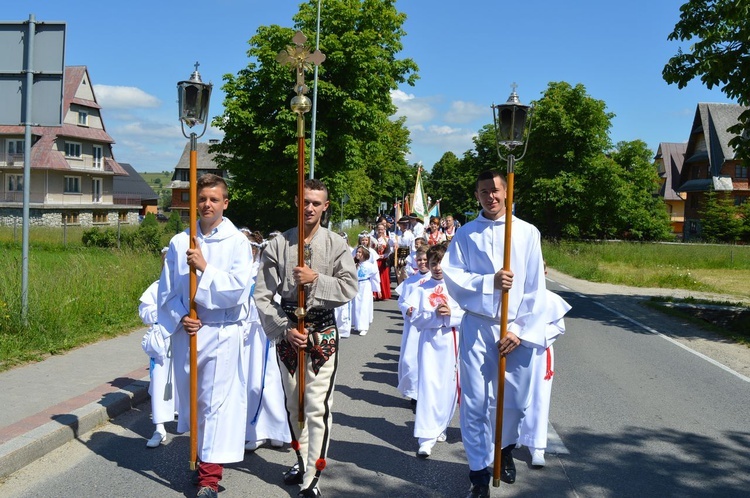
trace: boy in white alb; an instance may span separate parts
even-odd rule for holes
[[[547,290],[546,327],[546,347],[534,348],[531,367],[531,404],[524,417],[521,424],[519,444],[527,446],[531,454],[533,467],[543,467],[545,463],[544,453],[547,446],[547,438],[552,381],[554,374],[554,352],[553,343],[561,335],[565,333],[564,315],[572,308],[567,302],[557,294]]]
[[[174,371],[170,337],[166,338],[162,328],[158,323],[158,280],[150,285],[140,298],[139,315],[143,323],[150,326],[142,341],[142,347],[144,351],[150,358],[150,376],[149,393],[151,397],[152,421],[155,426],[155,432],[146,444],[147,448],[156,448],[166,440],[166,430],[164,424],[173,420],[175,415],[176,399],[176,391],[173,386]],[[168,248],[162,249],[162,262],[164,259]]]
[[[286,443],[292,442],[287,421],[283,390],[280,373],[276,359],[275,343],[269,341],[262,328],[253,296],[254,287],[260,261],[260,253],[265,244],[261,233],[244,228],[240,230],[250,241],[253,256],[251,288],[244,354],[248,355],[248,374],[247,378],[248,410],[245,434],[245,450],[254,451],[262,445],[267,443],[274,448],[281,448]]]
[[[410,321],[414,309],[406,301],[409,295],[422,284],[431,278],[427,261],[427,248],[421,248],[416,252],[415,261],[419,270],[416,274],[409,277],[396,287],[395,292],[399,295],[398,302],[404,321],[398,367],[398,384],[397,388],[401,394],[410,399],[413,406],[418,398],[418,366],[419,332]]]
[[[188,231],[175,235],[171,240],[159,284],[159,323],[171,337],[175,364],[175,378],[180,400],[178,432],[188,432],[190,415],[189,373],[189,335],[197,335],[197,361],[198,457],[200,461],[197,475],[198,497],[216,498],[224,464],[242,461],[244,457],[244,434],[247,414],[246,355],[242,354],[244,325],[247,318],[252,264],[249,240],[222,214],[229,204],[226,182],[218,175],[204,174],[197,181],[198,207],[200,219],[192,250]],[[189,277],[191,266],[197,271],[197,287],[195,297],[197,318],[190,318],[190,292]]]
[[[458,365],[459,345],[459,326],[464,313],[455,301],[450,298],[446,289],[441,268],[441,262],[446,246],[439,244],[428,249],[427,258],[432,278],[413,291],[406,300],[407,304],[414,309],[411,316],[411,322],[419,332],[418,372],[418,402],[416,408],[414,435],[419,441],[418,456],[425,458],[430,455],[433,447],[438,441],[445,441],[445,432],[452,418],[459,398],[460,386]]]
[[[462,437],[469,465],[471,487],[467,498],[489,498],[490,467],[494,459],[494,436],[497,402],[496,398],[499,360],[502,355],[507,359],[504,392],[500,481],[515,483],[516,473],[512,452],[518,442],[521,420],[531,403],[530,376],[530,362],[535,348],[545,345],[545,327],[546,291],[540,233],[533,225],[513,217],[510,270],[503,269],[506,216],[513,215],[506,212],[506,181],[498,171],[485,171],[478,175],[475,187],[475,196],[482,206],[480,215],[457,231],[450,243],[442,263],[443,274],[451,297],[460,303],[465,312],[461,327],[460,355],[462,388],[460,415]],[[500,340],[500,313],[503,290],[508,292],[508,326],[506,336]]]

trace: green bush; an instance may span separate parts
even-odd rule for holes
[[[113,248],[118,247],[118,236],[116,231],[112,228],[108,228],[101,230],[98,226],[84,231],[82,237],[83,244],[87,247],[92,247]]]
[[[179,212],[175,210],[172,210],[166,223],[164,230],[164,232],[173,235],[181,232],[186,228],[182,222],[181,217]]]

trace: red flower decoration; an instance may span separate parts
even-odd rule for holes
[[[429,296],[429,301],[431,306],[436,309],[439,305],[444,304],[448,304],[448,297],[444,292],[443,285],[438,285]]]

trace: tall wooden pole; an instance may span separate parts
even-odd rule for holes
[[[305,208],[304,195],[305,172],[304,161],[305,152],[304,123],[304,116],[303,112],[297,112],[298,147],[298,191],[297,195],[298,201],[298,266],[303,267],[305,263],[304,251],[305,245],[305,235],[304,212]],[[305,425],[304,407],[305,403],[305,372],[306,368],[305,353],[305,347],[299,347],[298,352],[298,423],[301,430]],[[298,285],[298,307],[295,313],[297,317],[297,329],[300,333],[304,333],[306,309],[305,311],[306,298],[304,285]]]
[[[498,384],[496,400],[496,412],[494,460],[493,465],[493,487],[500,487],[502,439],[504,394],[506,365],[506,357],[500,355],[498,365]],[[510,153],[507,160],[508,164],[506,179],[507,184],[506,195],[504,246],[503,270],[509,271],[511,263],[511,244],[514,172],[515,157]],[[501,295],[500,338],[501,343],[507,334],[509,295],[508,290],[503,290]]]
[[[190,370],[189,374],[190,386],[190,469],[194,471],[197,467],[198,425],[197,392],[197,334],[190,335],[189,354]],[[197,133],[190,133],[190,163],[189,178],[190,216],[189,220],[190,248],[195,250],[195,239],[197,233]],[[190,266],[189,283],[189,315],[191,319],[198,319],[195,299],[197,288],[197,272],[195,266]]]
[[[304,114],[310,110],[312,104],[305,94],[308,90],[304,80],[304,71],[313,63],[316,67],[325,60],[325,55],[316,49],[312,54],[305,46],[306,36],[299,30],[293,37],[294,46],[290,46],[277,55],[277,61],[283,64],[291,66],[296,72],[295,96],[291,102],[291,108],[297,115],[298,163],[297,167],[298,173],[298,266],[305,266],[305,237],[304,194],[305,172],[304,168],[305,148],[305,137]],[[298,351],[298,422],[301,430],[305,425],[304,409],[305,401],[305,374],[306,368],[305,347],[300,347]],[[297,329],[301,334],[305,331],[306,301],[304,285],[298,285],[297,295],[298,303],[295,312],[297,319]]]

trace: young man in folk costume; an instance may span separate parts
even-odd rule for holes
[[[518,441],[521,420],[530,405],[531,358],[535,348],[545,347],[546,291],[540,233],[534,226],[514,217],[512,227],[510,271],[503,270],[506,211],[506,185],[504,177],[496,171],[485,171],[477,177],[475,196],[482,206],[480,215],[456,232],[441,263],[448,292],[466,311],[461,326],[460,354],[462,395],[460,409],[461,431],[469,465],[471,486],[468,497],[489,497],[490,466],[493,462],[497,383],[499,358],[504,355],[506,359],[502,433],[501,480],[508,483],[516,481],[512,451]],[[506,337],[500,340],[501,292],[508,289],[508,325]]]
[[[410,275],[407,272],[407,259],[414,247],[414,236],[410,228],[410,221],[408,217],[404,216],[398,220],[399,232],[396,236],[395,247],[396,251],[395,260],[395,271],[397,279],[397,283],[400,284]]]
[[[197,203],[200,216],[197,233],[194,237],[195,247],[191,250],[188,231],[175,235],[170,242],[158,289],[160,304],[158,314],[159,323],[171,337],[174,357],[175,381],[178,391],[179,409],[178,432],[188,432],[190,415],[189,370],[189,336],[197,334],[198,416],[198,457],[200,461],[197,474],[198,497],[217,497],[218,483],[222,476],[224,464],[242,461],[244,457],[244,434],[247,414],[246,355],[242,355],[244,323],[247,317],[252,266],[250,241],[222,214],[229,204],[226,182],[218,175],[204,174],[197,181]],[[190,318],[189,276],[191,267],[197,270],[197,288],[195,296],[197,319]]]
[[[325,465],[332,423],[331,413],[332,397],[338,358],[339,339],[333,310],[354,298],[358,288],[356,270],[349,248],[340,236],[320,226],[321,215],[329,205],[327,188],[319,180],[307,179],[304,188],[304,198],[295,201],[304,203],[304,229],[305,261],[303,265],[298,264],[298,228],[291,229],[271,240],[263,252],[255,290],[255,300],[264,330],[270,339],[276,341],[286,400],[287,413],[293,440],[292,446],[297,455],[297,463],[284,474],[284,483],[301,485],[298,497],[321,497],[318,484]],[[305,368],[304,428],[300,429],[297,419],[298,407],[298,368]],[[297,308],[298,285],[305,285],[305,330],[297,330],[297,318],[294,313]],[[298,348],[305,348],[305,365],[297,365]],[[278,304],[273,298],[277,294],[282,300]]]

